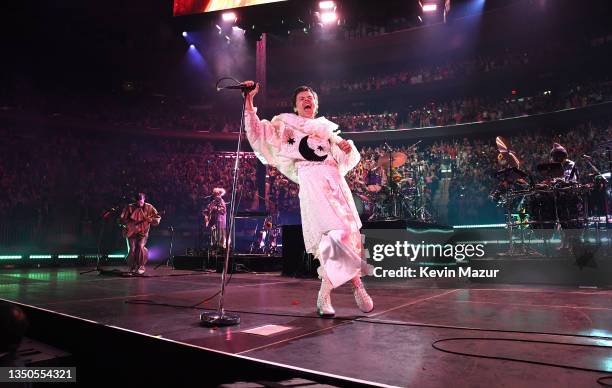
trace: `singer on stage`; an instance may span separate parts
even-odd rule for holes
[[[161,217],[155,208],[149,203],[144,202],[146,197],[144,193],[138,193],[135,202],[125,207],[122,212],[120,218],[120,223],[125,226],[123,234],[127,241],[129,251],[127,258],[128,267],[130,273],[144,274],[146,262],[148,261],[148,251],[145,245],[147,241],[150,228],[151,225],[160,225]]]
[[[364,312],[373,310],[373,302],[363,286],[360,278],[371,273],[371,268],[363,258],[360,232],[361,224],[350,190],[344,178],[345,174],[359,163],[360,155],[352,141],[347,141],[338,136],[338,125],[323,117],[315,118],[318,110],[318,95],[309,86],[300,86],[293,92],[292,103],[295,113],[286,113],[276,116],[270,121],[258,119],[253,101],[260,85],[255,85],[255,89],[247,89],[246,100],[245,123],[247,138],[256,154],[262,162],[276,167],[287,177],[300,185],[299,196],[304,241],[307,252],[312,254],[321,262],[318,272],[322,281],[317,300],[317,311],[320,316],[329,317],[335,315],[330,296],[331,291],[351,280],[357,306]],[[253,81],[245,81],[246,86],[254,86]]]

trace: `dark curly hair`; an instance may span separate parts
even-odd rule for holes
[[[295,112],[297,104],[297,95],[302,92],[306,92],[307,91],[312,93],[318,105],[319,101],[318,94],[311,87],[304,85],[297,87],[294,91],[292,97],[292,106]]]

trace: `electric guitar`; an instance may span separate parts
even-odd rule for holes
[[[119,224],[122,229],[122,234],[124,238],[129,238],[137,236],[143,234],[136,229],[142,224],[152,222],[153,218],[160,217],[166,212],[164,211],[155,214],[149,217],[145,217],[144,219],[134,223],[129,227],[125,224]],[[143,237],[142,235],[138,237]]]

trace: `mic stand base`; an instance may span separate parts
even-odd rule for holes
[[[232,326],[240,324],[240,317],[238,314],[230,313],[223,311],[204,311],[200,316],[200,318],[202,325],[210,327],[219,327]]]

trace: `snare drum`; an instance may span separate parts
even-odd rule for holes
[[[382,186],[382,175],[379,173],[375,171],[369,171],[366,177],[366,186],[368,191],[371,192],[377,192],[381,190]]]

